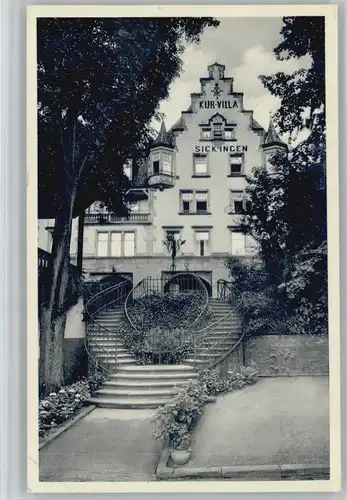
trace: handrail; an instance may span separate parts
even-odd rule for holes
[[[190,328],[200,319],[202,315],[205,311],[208,305],[208,301],[209,297],[207,289],[200,277],[193,273],[189,272],[181,272],[173,275],[168,278],[164,285],[165,286],[175,279],[180,276],[185,276],[189,275],[198,281],[201,286],[205,296],[203,307],[196,319],[191,323]],[[133,294],[134,290],[143,285],[146,280],[150,280],[151,284],[153,280],[157,280],[158,278],[154,278],[151,276],[147,276],[138,282],[132,289],[128,294],[125,301],[125,313],[128,320],[131,326],[137,331],[139,331],[137,327],[134,323],[130,317],[128,305],[130,298]],[[151,291],[153,295],[157,290],[149,288],[147,291]],[[142,297],[146,293],[146,288],[143,293],[136,298]],[[163,283],[163,279],[159,277],[160,283]]]
[[[130,300],[137,300],[145,295],[151,295],[157,293],[159,290],[154,286],[160,284],[160,290],[161,293],[169,286],[171,282],[182,285],[182,281],[180,284],[180,277],[188,278],[193,281],[183,281],[183,286],[186,285],[190,291],[189,285],[198,285],[198,289],[203,292],[201,311],[185,330],[185,334],[193,328],[205,312],[208,306],[209,295],[206,287],[201,279],[193,273],[187,272],[181,272],[167,277],[166,281],[162,276],[160,279],[148,276],[137,283],[128,294],[125,303],[125,313],[130,325],[135,331],[139,331],[138,325],[135,324],[129,310],[129,306]],[[182,345],[186,339],[186,335],[181,335],[179,341]],[[138,292],[136,298],[134,299],[134,291]],[[160,353],[163,353],[164,351],[160,349]],[[161,354],[160,354],[159,359],[160,360]]]
[[[95,319],[94,315],[102,309],[106,308],[118,301],[122,301],[126,296],[127,286],[129,286],[129,280],[126,279],[119,283],[110,286],[96,294],[88,300],[85,306],[85,314],[87,318],[92,324],[94,329],[97,328],[99,336],[101,330],[106,340],[112,340],[112,335],[106,327],[100,324],[100,322]],[[96,370],[100,367],[106,374],[110,373],[109,365],[108,361],[109,357],[109,349],[106,350],[99,345],[98,347],[102,353],[106,354],[106,363],[95,356],[91,352],[88,341],[88,335],[85,336],[85,347],[87,354]],[[101,305],[95,310],[91,310],[91,305],[100,299],[104,298],[111,294],[111,300],[101,300]],[[115,342],[115,347],[116,367],[117,365],[118,353],[117,342]],[[120,293],[116,293],[116,298],[114,298],[114,293],[120,291]]]
[[[194,363],[195,367],[199,372],[213,367],[221,363],[240,343],[243,337],[243,332],[234,346],[225,353],[222,354],[219,358],[214,360],[206,366],[200,367],[197,359],[203,354],[211,351],[226,339],[230,338],[230,333],[224,336],[213,344],[204,349],[197,354],[196,350],[199,344],[203,343],[206,339],[206,335],[201,336],[200,334],[205,331],[210,331],[210,329],[225,321],[241,307],[243,302],[242,292],[230,282],[221,279],[217,281],[217,289],[219,298],[228,302],[230,301],[232,297],[238,296],[238,300],[235,306],[225,315],[198,331],[196,337],[199,341],[194,343]],[[220,289],[222,285],[224,289]]]

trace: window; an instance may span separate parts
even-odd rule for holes
[[[194,192],[192,191],[181,191],[181,201],[182,205],[181,210],[185,213],[189,213],[194,211],[193,208],[193,204]]]
[[[160,170],[160,154],[158,153],[156,153],[152,155],[152,164],[153,172],[154,174],[158,174]]]
[[[221,123],[215,123],[213,124],[214,138],[222,138],[223,126],[223,124]]]
[[[107,257],[108,255],[108,233],[106,232],[98,232],[97,235],[97,256],[100,257]]]
[[[171,154],[163,154],[163,173],[170,175],[172,174],[172,161]]]
[[[207,255],[208,251],[209,241],[209,232],[207,231],[202,230],[200,231],[196,231],[195,234],[197,246],[197,253],[200,257],[201,256]]]
[[[180,192],[181,207],[181,211],[185,214],[201,214],[208,213],[208,190],[200,191],[187,190]]]
[[[243,175],[243,155],[241,154],[238,154],[234,155],[230,155],[230,175],[233,176],[238,176]]]
[[[97,257],[118,257],[127,256],[127,257],[135,255],[135,232],[123,232],[120,231],[116,232],[97,232]]]
[[[245,200],[244,192],[242,191],[232,191],[230,192],[231,196],[231,203],[230,212],[236,214],[244,214]]]
[[[128,203],[128,207],[131,212],[138,212],[139,210],[139,203],[136,201],[132,201]]]
[[[204,139],[210,139],[211,135],[211,130],[207,128],[203,128],[205,129],[202,129],[201,134],[201,138]]]
[[[234,255],[240,255],[242,256],[246,254],[246,248],[245,239],[246,237],[244,233],[240,232],[231,232],[231,253]]]
[[[111,254],[109,254],[113,257],[120,257],[122,254],[122,233],[120,232],[112,232],[111,235]]]
[[[133,232],[125,232],[124,235],[124,256],[134,256],[135,254],[135,233]]]
[[[198,154],[194,154],[194,175],[200,176],[199,175],[203,176],[207,174],[207,155]]]
[[[174,238],[176,240],[180,239],[180,231],[178,230],[167,230],[166,233],[166,238]]]
[[[207,207],[208,203],[207,196],[207,191],[198,191],[195,193],[196,205],[196,212],[198,213],[202,213],[207,212]]]
[[[235,139],[235,129],[229,128],[231,129],[225,129],[224,134],[224,139],[228,140]]]

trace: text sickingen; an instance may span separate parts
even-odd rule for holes
[[[225,152],[240,153],[247,152],[249,146],[245,145],[236,145],[232,144],[234,145],[217,145],[219,146],[211,145],[196,145],[195,148],[195,153],[199,153],[220,152]]]

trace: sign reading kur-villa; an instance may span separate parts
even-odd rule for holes
[[[199,109],[229,109],[238,108],[238,101],[236,100],[219,100],[215,101],[211,100],[203,100],[199,101]]]

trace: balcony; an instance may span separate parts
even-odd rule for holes
[[[174,185],[174,178],[172,174],[167,172],[168,171],[159,171],[155,172],[149,173],[148,178],[148,185],[152,187],[164,188],[173,187]]]
[[[85,214],[85,224],[93,225],[112,224],[151,224],[151,214],[148,212],[131,212],[125,217],[120,217],[110,213],[89,213]]]

